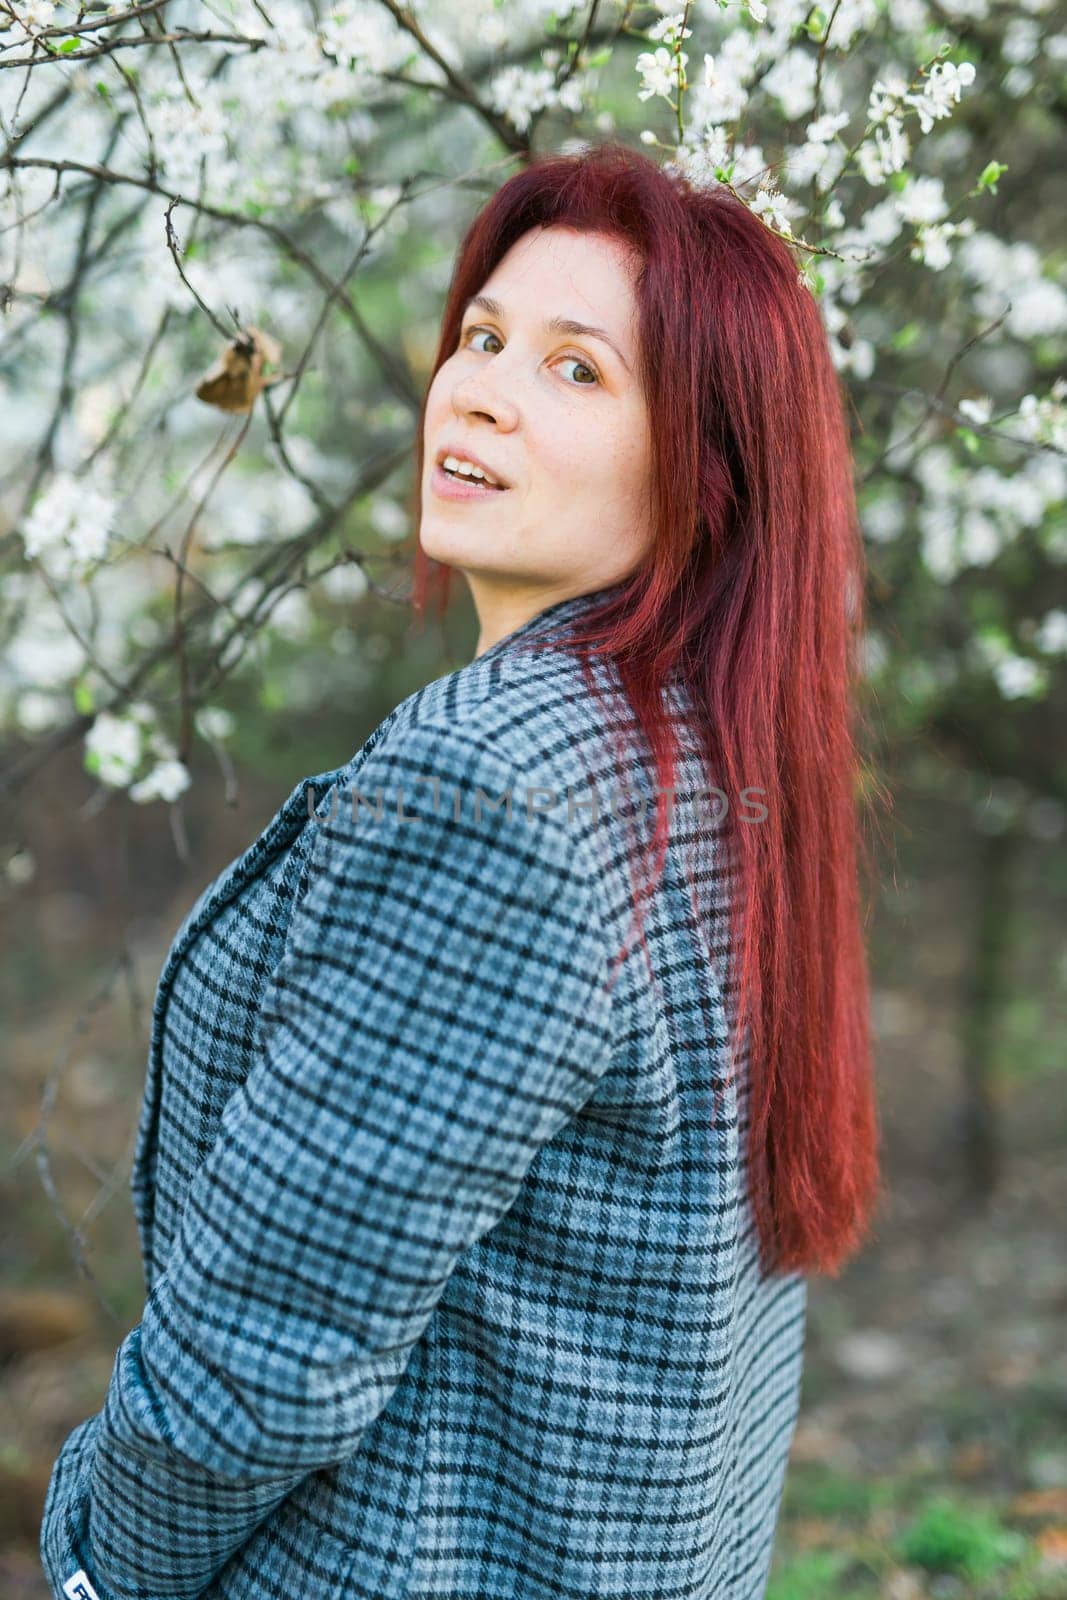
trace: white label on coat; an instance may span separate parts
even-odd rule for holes
[[[84,1570],[80,1569],[63,1583],[63,1592],[68,1600],[99,1600],[97,1593]]]

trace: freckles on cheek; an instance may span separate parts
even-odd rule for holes
[[[564,438],[558,438],[544,461],[551,477],[568,483],[583,482],[614,472],[614,462],[612,456],[606,456],[602,441],[597,438],[587,438],[578,427],[573,427]]]

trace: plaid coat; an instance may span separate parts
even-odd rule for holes
[[[682,802],[706,781],[686,744],[682,688],[672,702],[683,746],[666,872],[647,909],[644,930],[609,987],[610,960],[628,939],[641,807],[653,783],[620,693],[602,710],[563,651],[530,655],[517,647],[560,630],[605,590],[554,604],[470,663],[405,698],[344,767],[301,781],[259,837],[196,900],[169,949],[158,985],[132,1183],[148,1292],[141,1320],[120,1345],[102,1409],[68,1434],[52,1471],[41,1532],[41,1557],[54,1594],[72,1600],[253,1600],[758,1600],[765,1588],[801,1376],[807,1284],[801,1275],[761,1275],[745,1181],[745,1081],[727,1081],[722,1059],[734,1008],[727,945],[702,933],[725,905],[729,876],[709,808]]]

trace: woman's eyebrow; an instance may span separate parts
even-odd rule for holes
[[[543,326],[546,332],[572,335],[578,337],[588,337],[598,339],[605,343],[613,350],[628,372],[632,370],[629,363],[616,343],[605,330],[571,319],[556,317],[544,321]],[[473,306],[479,307],[487,313],[501,321],[505,320],[504,308],[496,299],[476,294],[468,299],[463,314]]]

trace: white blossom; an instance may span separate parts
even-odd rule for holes
[[[755,195],[749,202],[750,209],[773,228],[788,234],[792,233],[787,211],[788,202],[781,193],[768,186],[757,190]]]
[[[927,225],[919,228],[915,239],[908,253],[912,259],[922,262],[934,271],[944,270],[950,263],[952,258],[950,245],[951,231],[944,225]]]
[[[992,398],[987,395],[977,397],[961,399],[957,405],[958,412],[968,420],[979,425],[983,425],[989,422],[992,412]]]
[[[695,143],[686,142],[678,146],[673,160],[665,164],[665,171],[678,173],[695,186],[712,187],[717,183],[716,171],[725,169],[732,159],[729,140],[723,127],[711,127],[705,131],[704,137]]]
[[[269,609],[271,629],[287,638],[298,641],[307,638],[314,620],[306,591],[299,589],[291,589],[283,594]]]
[[[233,714],[225,708],[212,706],[201,706],[195,714],[194,723],[197,729],[206,740],[222,741],[231,735],[234,729],[235,721]]]
[[[842,248],[852,248],[864,254],[881,255],[898,237],[904,224],[893,196],[889,196],[867,210],[858,226],[847,230],[842,236],[840,242]]]
[[[558,100],[554,73],[547,68],[531,69],[510,65],[494,76],[489,87],[489,100],[493,108],[504,115],[521,134],[529,129],[533,115],[554,105]]]
[[[862,175],[871,186],[880,186],[888,176],[904,169],[911,152],[910,139],[902,121],[897,117],[892,115],[886,118],[883,126],[876,128],[872,139],[865,140],[857,149],[856,158]]]
[[[903,190],[895,196],[894,203],[899,214],[904,221],[914,224],[925,224],[938,221],[946,215],[948,210],[941,179],[933,176],[910,177]]]
[[[386,495],[375,495],[370,500],[368,510],[368,521],[375,532],[383,539],[393,542],[403,539],[408,533],[410,524],[408,514],[404,507],[394,499]]]
[[[1067,610],[1055,608],[1046,613],[1036,631],[1034,637],[1034,642],[1038,649],[1047,654],[1067,654]]]
[[[809,123],[806,129],[806,139],[813,143],[827,143],[833,140],[842,129],[848,125],[850,118],[848,111],[834,114],[825,114]]]
[[[965,61],[958,66],[950,62],[938,62],[932,67],[920,94],[905,94],[904,99],[918,114],[921,130],[925,134],[931,130],[935,121],[950,115],[953,107],[960,100],[963,88],[974,82],[976,74],[974,64]]]
[[[1039,26],[1032,18],[1012,17],[1007,23],[1001,45],[1001,52],[1005,60],[1018,64],[1032,61],[1039,51],[1041,44],[1041,31]]]
[[[1013,335],[1024,340],[1063,333],[1067,328],[1067,292],[1057,284],[1043,277],[1037,277],[1021,284],[1013,291],[1006,326]]]
[[[895,489],[889,488],[867,501],[862,510],[861,520],[865,534],[877,543],[888,543],[900,536],[906,524],[905,508],[901,496]]]
[[[733,147],[732,158],[734,166],[734,181],[736,185],[741,186],[761,176],[767,170],[767,163],[762,147],[755,145],[748,146],[737,142]]]
[[[1045,502],[1036,484],[1021,473],[1006,474],[989,465],[983,465],[963,480],[962,495],[967,504],[992,510],[1004,523],[1026,526],[1036,526],[1044,514]]]
[[[323,575],[320,586],[323,592],[333,601],[340,603],[346,603],[362,599],[369,587],[366,575],[361,567],[354,562],[344,562],[333,566]]]
[[[738,121],[749,100],[748,89],[712,55],[705,54],[703,60],[703,72],[701,81],[693,87],[690,96],[691,113],[695,123],[706,126]]]
[[[676,58],[673,52],[660,45],[654,52],[643,52],[638,55],[635,65],[643,86],[638,92],[638,98],[643,101],[655,96],[671,100],[678,86],[679,62],[683,70],[688,61],[688,54],[682,50]]]
[[[1048,673],[1037,663],[1009,650],[991,659],[989,663],[997,688],[1004,699],[1015,699],[1035,696],[1046,687]]]
[[[877,0],[840,0],[833,7],[825,9],[832,14],[832,23],[828,35],[828,45],[839,51],[846,51],[858,33],[870,30],[877,22],[881,7]]]
[[[130,786],[129,793],[131,800],[141,805],[157,798],[172,802],[190,786],[191,779],[187,767],[177,759],[167,759],[160,762],[142,779]]]
[[[647,38],[653,41],[660,41],[668,45],[674,45],[682,39],[692,35],[692,29],[684,27],[684,11],[664,17],[657,23],[647,30]]]
[[[911,151],[910,140],[903,123],[896,116],[891,116],[886,119],[885,126],[876,132],[875,141],[879,152],[883,174],[887,176],[892,173],[903,170]]]
[[[128,715],[122,717],[103,710],[96,717],[85,738],[86,753],[95,760],[93,769],[103,783],[116,787],[126,787],[141,761],[143,750],[143,733],[139,721]]]
[[[21,532],[25,554],[29,559],[39,559],[54,578],[65,578],[89,569],[106,554],[116,507],[114,500],[100,489],[68,472],[59,472],[52,479],[24,521]]]
[[[869,94],[867,114],[868,121],[875,125],[883,123],[889,115],[899,114],[900,105],[908,91],[908,79],[898,67],[890,66],[881,78],[875,80]]]
[[[415,47],[410,35],[399,27],[387,11],[372,0],[335,0],[321,26],[322,46],[343,65],[355,67],[368,75],[400,70],[411,58]]]
[[[851,342],[847,347],[835,341],[832,346],[832,354],[836,369],[843,373],[851,373],[861,380],[868,378],[873,371],[875,362],[875,349],[870,341],[853,335]]]
[[[225,106],[220,89],[209,87],[201,90],[193,107],[180,89],[155,100],[150,108],[150,123],[155,154],[161,168],[174,183],[195,181],[204,161],[217,173],[225,170],[222,159],[227,154],[227,134],[232,125],[232,115]]]
[[[4,871],[9,883],[19,887],[33,879],[37,869],[37,860],[34,852],[25,846],[16,846],[15,850],[9,855],[4,863]]]
[[[1018,475],[1034,488],[1046,509],[1067,499],[1067,462],[1062,457],[1046,452],[1035,452],[1029,456]]]
[[[902,35],[914,35],[923,33],[929,23],[929,14],[926,0],[894,0],[893,20]]]
[[[976,231],[960,250],[960,262],[965,275],[982,289],[975,296],[975,310],[982,316],[994,317],[1006,313],[1005,329],[1015,337],[1026,340],[1039,336],[1062,333],[1067,327],[1067,292],[1058,284],[1042,276],[1041,258],[1035,248],[1026,241],[1008,243],[984,231]]]
[[[792,120],[810,112],[814,105],[817,68],[816,59],[808,50],[792,49],[779,59],[763,79],[763,89],[779,101],[786,117]]]
[[[785,175],[789,182],[804,187],[815,181],[820,192],[826,192],[831,188],[842,171],[846,162],[847,152],[837,144],[818,141],[808,141],[804,145],[787,149],[785,160]]]
[[[739,121],[749,101],[749,85],[760,64],[759,48],[754,35],[738,28],[721,41],[717,55],[704,53],[702,75],[689,91],[688,106],[693,125],[699,127]]]
[[[986,513],[974,508],[968,508],[962,515],[960,532],[959,551],[962,562],[965,566],[988,566],[1000,552],[1006,539],[997,523]]]
[[[42,689],[67,689],[85,665],[85,651],[54,608],[39,607],[30,611],[21,629],[5,643],[4,665],[19,683]]]
[[[1037,663],[1018,656],[1014,656],[996,665],[994,671],[998,689],[1005,698],[1018,698],[1038,695],[1047,686],[1047,675]]]
[[[31,37],[40,31],[53,25],[56,7],[52,0],[18,0],[13,7],[14,19],[21,27],[26,36]]]
[[[272,46],[279,54],[302,56],[311,48],[318,54],[318,40],[309,25],[307,7],[298,0],[273,0],[267,12],[272,26],[268,34],[265,29],[265,18],[258,8],[253,8],[253,14],[243,21],[243,31],[254,36],[270,38]]]
[[[15,720],[20,728],[29,733],[43,732],[64,722],[69,714],[69,703],[66,699],[37,690],[27,690],[16,697],[14,709]]]
[[[1020,403],[1017,416],[1013,421],[1013,430],[1029,440],[1046,444],[1067,453],[1067,381],[1059,379],[1053,384],[1049,395],[1041,398],[1032,393],[1025,395]]]
[[[928,495],[939,497],[953,487],[957,479],[956,463],[953,452],[943,444],[919,450],[912,467],[913,473]]]
[[[958,515],[956,507],[948,500],[933,500],[925,503],[919,508],[917,519],[920,535],[920,550],[924,564],[934,578],[943,583],[950,582],[960,570],[957,534],[958,528]]]

